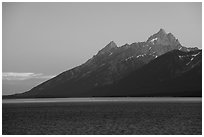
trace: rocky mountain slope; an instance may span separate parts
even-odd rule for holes
[[[202,51],[200,50],[185,52],[177,50],[173,50],[163,55],[152,61],[143,67],[134,71],[127,76],[123,78],[117,83],[99,88],[88,92],[83,95],[86,96],[126,96],[192,96],[202,96]]]
[[[189,48],[182,46],[178,40],[170,33],[166,33],[162,28],[155,34],[154,34],[146,40],[148,41],[122,45],[124,46],[119,47],[112,41],[102,49],[95,55],[93,57],[83,64],[74,68],[64,72],[53,78],[45,82],[22,94],[16,95],[14,97],[72,97],[95,96],[101,95],[110,96],[117,96],[117,94],[114,94],[118,91],[109,91],[107,87],[111,87],[110,89],[115,86],[120,87],[115,83],[126,83],[126,80],[123,79],[130,75],[131,75],[139,79],[151,79],[151,77],[145,74],[144,69],[145,70],[149,71],[148,68],[157,70],[152,70],[152,73],[156,73],[159,68],[154,67],[152,68],[151,64],[159,59],[158,57],[162,56],[164,54],[170,55],[173,52],[169,53],[167,52],[173,51],[180,54],[188,54],[189,57],[191,53],[198,52],[198,48]],[[167,65],[172,65],[172,68],[174,68],[175,63],[169,62],[169,58],[162,57],[160,64],[156,64],[160,67],[163,64]],[[126,96],[126,89],[135,89],[125,84],[118,84],[123,87],[113,89],[123,91],[120,88],[124,90],[124,94],[120,95]],[[168,72],[160,70],[160,75],[164,75],[171,72],[171,69]],[[93,94],[96,90],[104,92],[97,95]],[[140,74],[135,72],[135,71],[139,69],[143,71]],[[132,79],[134,80],[134,78],[130,77],[127,83],[131,83]],[[141,74],[144,72],[145,77]],[[142,95],[144,94],[133,94],[136,95]],[[178,64],[183,63],[178,61]],[[136,82],[135,85],[139,85]],[[101,89],[107,89],[105,91]],[[115,92],[112,94],[109,92]],[[153,89],[156,91],[158,89]],[[145,66],[148,64],[148,67]],[[144,95],[147,95],[146,92]],[[139,88],[142,92],[141,88]]]

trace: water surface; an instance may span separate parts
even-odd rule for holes
[[[31,102],[21,103],[3,103],[2,108],[2,134],[5,135],[23,135],[21,134],[34,135],[38,134],[47,135],[53,135],[57,134],[62,135],[64,134],[69,135],[145,135],[182,134],[180,135],[187,134],[202,134],[202,102],[195,99],[177,98],[171,99],[163,98],[159,99],[131,98],[126,99],[116,98],[105,99],[99,98],[101,99],[83,99],[84,103],[81,99],[60,99],[60,101],[66,101],[66,102],[39,102],[35,103]],[[43,101],[48,101],[44,98]],[[57,101],[55,99],[48,100],[52,100]]]

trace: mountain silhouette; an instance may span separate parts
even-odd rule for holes
[[[163,55],[152,61],[143,67],[134,71],[127,76],[123,78],[117,83],[99,88],[88,92],[83,95],[91,96],[104,96],[102,97],[109,96],[187,96],[185,97],[194,96],[202,96],[202,54],[201,50],[198,50],[189,52],[185,52],[177,50],[173,50]]]
[[[102,96],[178,96],[185,96],[190,95],[194,96],[193,90],[196,90],[195,96],[200,95],[200,81],[202,57],[201,59],[202,52],[197,48],[189,48],[182,46],[178,40],[171,33],[167,33],[161,28],[159,31],[148,38],[147,41],[128,44],[118,47],[114,41],[112,41],[108,44],[90,59],[83,64],[74,68],[64,72],[53,78],[33,88],[29,91],[9,97],[31,98],[44,97],[79,97]],[[189,79],[192,78],[197,80],[193,81]],[[181,56],[186,56],[184,57],[178,58]],[[186,87],[184,81],[186,81]],[[179,86],[178,83],[182,83]],[[187,87],[191,85],[191,88]]]

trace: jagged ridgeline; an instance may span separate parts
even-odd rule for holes
[[[135,96],[202,96],[202,51],[197,48],[188,48],[181,45],[178,39],[177,39],[170,33],[166,33],[162,28],[157,33],[151,36],[144,42],[128,44],[118,47],[115,42],[112,41],[86,62],[83,64],[74,68],[64,72],[24,93],[11,96],[6,96],[9,97],[31,98],[42,97],[92,97]]]

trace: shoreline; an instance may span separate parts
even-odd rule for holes
[[[20,103],[71,103],[76,102],[74,103],[81,102],[202,102],[202,97],[95,97],[91,98],[91,97],[89,98],[41,98],[23,99],[2,99],[2,104],[10,104],[15,103],[13,104]]]

